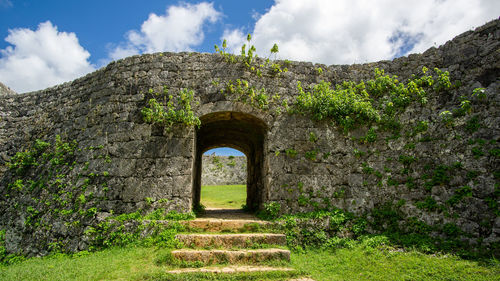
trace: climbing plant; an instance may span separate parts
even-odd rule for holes
[[[141,111],[144,121],[148,123],[163,124],[167,129],[171,128],[174,124],[182,124],[188,126],[200,126],[201,122],[192,110],[192,105],[194,94],[192,90],[183,89],[176,95],[168,95],[168,89],[165,87],[162,94],[157,93],[150,89],[149,93],[155,96],[163,96],[163,101],[159,101],[155,98],[149,99],[146,106]]]
[[[4,175],[2,184],[7,188],[0,190],[0,196],[13,207],[6,209],[10,216],[20,218],[20,222],[25,233],[44,233],[44,235],[37,236],[36,245],[50,251],[60,251],[67,248],[67,237],[61,236],[54,228],[55,222],[71,233],[77,233],[85,225],[92,221],[100,210],[99,202],[105,199],[108,190],[107,179],[110,173],[104,170],[111,161],[107,149],[102,145],[83,147],[79,147],[76,141],[65,141],[57,134],[53,142],[48,142],[37,139],[25,149],[16,153],[7,164],[8,169]],[[88,150],[87,155],[94,165],[91,166],[89,161],[83,163],[79,157],[83,150]]]
[[[380,120],[379,114],[373,107],[367,93],[361,89],[360,85],[357,85],[352,82],[345,82],[332,89],[330,83],[322,81],[318,84],[313,86],[310,92],[304,91],[299,81],[297,85],[299,93],[294,105],[297,113],[304,115],[309,115],[313,120],[320,121],[326,119],[332,119],[337,123],[345,127],[352,127],[354,123],[366,121],[376,121]]]
[[[287,72],[288,71],[286,67],[282,66],[282,64],[276,61],[276,57],[279,50],[278,45],[275,43],[270,50],[269,56],[265,59],[264,63],[258,63],[256,59],[258,58],[257,53],[256,55],[257,50],[255,46],[251,44],[252,36],[251,34],[247,34],[247,42],[242,45],[240,55],[231,54],[226,51],[227,47],[227,41],[228,40],[224,39],[220,48],[217,44],[214,47],[216,53],[220,54],[224,58],[226,62],[231,63],[240,63],[253,73],[259,77],[262,77],[263,71],[265,69],[267,69],[271,75],[276,76],[283,72]],[[271,57],[275,57],[273,61],[271,61]]]
[[[254,86],[251,86],[247,80],[241,79],[236,79],[236,81],[234,82],[230,80],[227,82],[225,88],[220,90],[224,95],[231,98],[235,101],[241,102],[263,110],[268,110],[271,106],[280,107],[282,102],[280,96],[276,94],[270,96],[265,88],[258,89]]]

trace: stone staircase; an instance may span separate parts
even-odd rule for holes
[[[200,268],[185,268],[172,270],[168,273],[184,273],[199,272],[222,273],[234,273],[280,271],[289,272],[296,270],[282,265],[290,261],[290,251],[286,249],[286,236],[282,234],[263,232],[270,227],[269,222],[258,220],[251,215],[240,212],[207,210],[206,214],[202,217],[194,220],[181,222],[189,229],[193,230],[197,233],[179,234],[175,238],[184,244],[184,248],[172,251],[172,256],[176,259],[187,262],[201,262],[205,266]],[[303,281],[312,279],[299,279]],[[276,263],[280,266],[272,266]]]

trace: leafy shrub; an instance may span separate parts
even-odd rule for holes
[[[437,80],[435,84],[434,85],[434,89],[436,92],[440,92],[448,89],[451,87],[451,83],[449,77],[449,73],[448,71],[444,71],[444,72],[437,68],[434,68],[435,73],[436,71],[437,76]]]
[[[374,128],[370,128],[367,133],[365,137],[364,138],[365,142],[367,142],[371,143],[376,141],[377,137],[377,135]]]
[[[429,211],[435,211],[441,208],[440,207],[435,199],[430,196],[429,196],[425,198],[425,200],[414,203],[417,208]]]
[[[291,148],[290,149],[286,149],[285,152],[288,157],[295,158],[297,154],[297,151],[295,149]]]
[[[381,246],[390,244],[389,238],[387,236],[383,235],[371,235],[367,236],[361,237],[361,245],[366,248],[376,248]]]
[[[335,236],[330,238],[320,247],[323,249],[330,249],[345,248],[350,249],[354,247],[357,244],[355,240],[347,238],[342,238]]]
[[[494,157],[500,157],[500,148],[496,148],[489,150],[489,154]]]
[[[7,255],[7,253],[5,247],[5,230],[0,230],[0,264]]]
[[[277,202],[271,202],[269,203],[265,203],[262,210],[259,211],[257,215],[260,218],[266,220],[272,220],[277,219],[281,210],[281,205]]]
[[[455,191],[454,195],[448,200],[447,201],[448,204],[452,206],[456,204],[462,200],[462,199],[467,197],[471,197],[473,193],[472,192],[472,188],[469,186],[463,186]]]
[[[331,84],[323,81],[313,87],[311,92],[305,92],[300,83],[297,84],[299,95],[296,100],[295,105],[298,113],[311,116],[313,120],[320,121],[326,119],[333,119],[339,125],[346,128],[351,128],[355,123],[379,121],[380,117],[378,113],[373,107],[368,95],[364,89],[364,85],[356,85],[351,82],[346,82],[336,85],[335,88],[331,88]]]
[[[419,121],[415,126],[412,131],[411,136],[414,136],[420,133],[424,132],[428,130],[429,122],[424,120],[425,121]]]
[[[425,66],[422,70],[423,76],[418,78],[414,76],[405,83],[399,82],[397,76],[386,75],[382,69],[374,68],[374,78],[367,81],[356,83],[348,80],[333,86],[323,80],[308,91],[303,90],[300,81],[297,85],[299,94],[294,103],[295,112],[309,116],[314,120],[319,121],[328,119],[347,130],[360,124],[381,123],[383,129],[392,131],[397,137],[400,126],[395,114],[402,111],[413,101],[418,101],[424,105],[427,101],[427,94],[425,89],[430,89],[438,92],[445,91],[451,88],[448,72],[444,72],[436,68],[434,70],[436,78],[425,73],[429,70]],[[364,141],[371,142],[377,136],[372,132]],[[452,119],[446,119],[447,125],[451,125]],[[442,117],[447,117],[447,113],[452,113],[447,111]]]
[[[320,150],[315,149],[310,151],[307,151],[305,154],[306,159],[308,159],[312,161],[315,161],[317,157],[317,155],[319,151]]]
[[[404,155],[403,154],[399,156],[399,162],[406,166],[408,166],[415,162],[417,160],[416,157],[412,156]]]
[[[271,105],[279,105],[280,96],[278,95],[270,96],[265,88],[258,89],[253,86],[251,86],[247,80],[240,79],[236,79],[235,84],[231,80],[226,83],[226,87],[222,91],[226,96],[233,95],[235,101],[241,102],[263,110],[268,110]]]
[[[462,231],[455,224],[451,223],[447,223],[445,224],[444,224],[442,229],[444,233],[448,235],[450,237],[455,237],[459,235]]]
[[[50,143],[45,142],[38,139],[34,143],[33,147],[22,152],[17,152],[10,160],[7,165],[11,170],[15,170],[17,174],[21,174],[27,169],[31,167],[35,167],[39,165],[38,158],[40,158],[45,151],[51,146]],[[44,154],[45,158],[49,158],[49,155],[45,155]]]
[[[286,67],[282,69],[281,64],[277,62],[270,64],[270,58],[273,54],[276,60],[276,55],[279,51],[278,45],[274,44],[270,51],[270,56],[266,59],[265,64],[259,64],[261,65],[255,63],[257,57],[256,53],[256,49],[254,45],[251,45],[251,41],[252,37],[250,33],[247,36],[247,43],[243,44],[241,47],[240,57],[226,52],[227,44],[226,38],[223,41],[221,47],[215,44],[215,52],[220,54],[224,58],[226,62],[231,63],[241,63],[246,68],[253,73],[255,73],[258,77],[262,77],[262,69],[269,66],[270,68],[271,75],[275,76],[287,71]],[[287,64],[287,61],[284,62]]]
[[[450,180],[450,176],[449,173],[450,167],[445,165],[438,165],[432,172],[432,174],[431,179],[424,184],[425,189],[429,191],[431,190],[433,186],[440,185],[448,184]]]
[[[174,97],[173,95],[169,95],[167,100],[165,96],[166,104],[163,104],[159,102],[154,98],[149,99],[146,106],[141,111],[143,119],[146,123],[152,123],[161,124],[170,129],[175,124],[182,124],[186,126],[200,126],[201,122],[198,117],[195,116],[191,106],[194,94],[192,90],[182,89],[180,93]],[[160,95],[158,93],[154,93],[151,89],[150,92],[156,95]],[[165,88],[164,94],[167,95],[168,92]]]
[[[466,131],[469,133],[473,133],[477,131],[481,126],[481,125],[477,116],[473,116],[475,117],[471,117],[467,122],[465,126]]]
[[[190,213],[165,212],[165,209],[159,209],[143,217],[138,210],[136,212],[109,217],[104,221],[98,224],[94,227],[88,227],[84,233],[89,242],[89,247],[90,251],[103,249],[116,246],[138,245],[151,246],[160,246],[164,248],[175,248],[180,246],[179,241],[175,239],[175,235],[180,231],[184,231],[186,227],[175,221],[194,218],[194,214]],[[168,225],[155,223],[156,220],[167,220],[174,221],[166,224]],[[145,220],[152,220],[147,224],[141,223]],[[147,232],[147,236],[143,235]]]
[[[476,96],[477,97],[480,99],[486,99],[486,97],[485,88],[475,88],[473,91],[472,97]]]
[[[315,143],[313,142],[317,142],[319,138],[318,138],[314,132],[310,132],[309,135],[309,141]]]
[[[453,114],[449,111],[447,110],[440,112],[439,116],[444,124],[449,127],[453,126]]]
[[[476,159],[482,157],[480,156],[484,156],[484,151],[480,148],[482,147],[473,147],[471,150],[471,151],[473,155],[475,159],[476,157]]]

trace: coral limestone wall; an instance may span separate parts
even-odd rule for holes
[[[392,206],[400,216],[433,226],[444,232],[457,229],[464,240],[487,245],[498,242],[500,233],[499,204],[499,125],[500,21],[496,20],[457,37],[440,47],[393,60],[356,65],[326,65],[284,61],[267,63],[261,59],[233,58],[227,54],[159,53],[131,57],[111,63],[104,68],[71,82],[37,92],[0,95],[0,228],[5,229],[7,251],[30,255],[43,252],[56,245],[72,250],[86,249],[85,230],[110,214],[162,208],[188,211],[199,202],[202,152],[214,147],[227,146],[241,150],[247,157],[248,206],[256,210],[271,202],[278,202],[281,212],[298,212],[335,206],[374,220],[373,210]],[[154,98],[164,108],[173,100],[186,111],[164,115],[150,100]],[[376,68],[385,70],[384,74],[374,72]],[[320,81],[330,82],[330,87]]]
[[[243,156],[226,156],[204,155],[202,161],[202,185],[237,185],[246,184],[246,173],[247,167],[246,158]]]

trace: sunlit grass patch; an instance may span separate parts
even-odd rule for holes
[[[201,202],[205,207],[212,208],[224,208],[237,209],[241,208],[246,202],[246,185],[210,185],[208,186],[203,186],[201,189]]]
[[[359,245],[352,248],[344,248],[333,250],[310,250],[306,252],[292,254],[292,267],[309,273],[313,279],[318,281],[326,280],[428,280],[500,280],[500,264],[494,260],[487,264],[483,262],[464,260],[452,255],[432,254],[425,254],[414,251],[407,252],[392,248],[382,249]]]
[[[234,275],[206,273],[194,273],[174,275],[166,273],[168,270],[180,267],[161,263],[158,259],[168,254],[171,249],[166,249],[154,247],[136,247],[114,248],[92,253],[85,253],[72,256],[62,254],[50,257],[29,259],[23,262],[7,266],[0,266],[0,280],[161,280],[285,280],[302,275],[308,275],[313,279],[318,281],[325,280],[500,280],[500,263],[494,259],[477,261],[465,260],[455,256],[436,253],[432,254],[425,254],[415,251],[406,251],[386,245],[381,247],[372,247],[365,243],[359,243],[347,248],[331,249],[310,249],[306,251],[292,253],[290,264],[275,264],[271,266],[283,266],[295,268],[295,272],[243,273]]]

